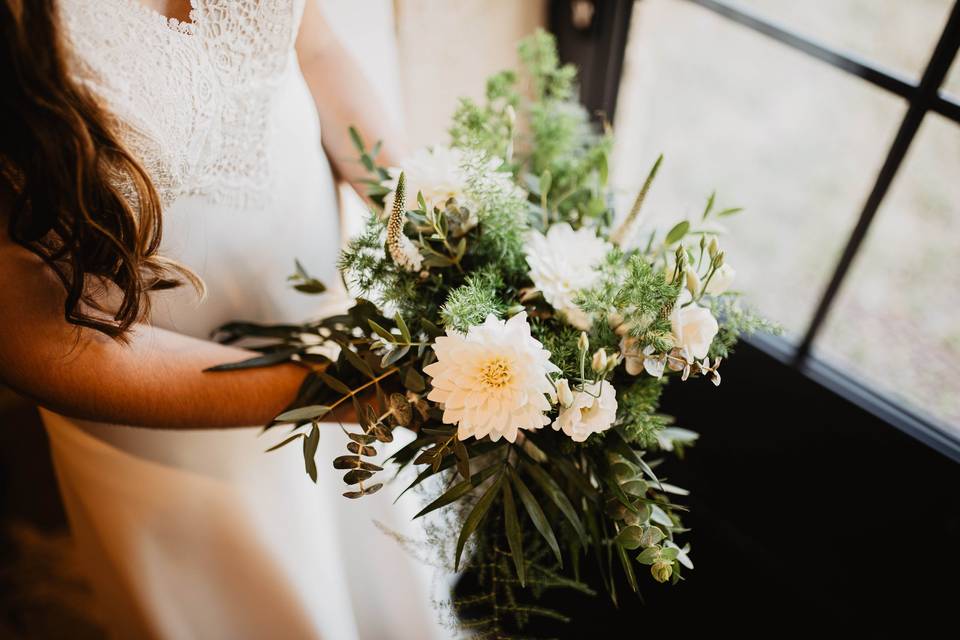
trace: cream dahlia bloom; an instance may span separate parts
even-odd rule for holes
[[[526,313],[522,311],[505,322],[490,314],[483,324],[474,326],[465,334],[450,330],[434,342],[433,348],[438,360],[423,369],[432,379],[432,388],[427,398],[443,405],[443,423],[458,425],[458,439],[464,440],[472,436],[479,439],[489,435],[494,442],[502,438],[514,443],[519,429],[538,429],[550,423],[545,414],[550,408],[548,397],[554,390],[548,375],[560,370],[549,361],[550,353],[531,335]]]
[[[689,292],[684,290],[680,295],[670,316],[672,334],[678,347],[685,350],[692,358],[701,359],[706,357],[713,339],[718,332],[719,326],[709,309],[690,302],[692,298]]]
[[[451,196],[463,204],[467,185],[467,177],[463,169],[464,159],[462,151],[443,146],[437,146],[429,148],[421,148],[403,161],[402,168],[389,168],[390,179],[381,184],[391,191],[385,196],[384,211],[390,211],[393,205],[397,183],[401,171],[405,174],[406,184],[406,209],[417,209],[417,194],[421,192],[428,207],[442,207]]]
[[[552,225],[545,235],[536,231],[529,234],[526,250],[526,259],[530,269],[529,275],[537,289],[541,291],[546,301],[565,317],[569,324],[583,330],[589,329],[593,320],[574,303],[577,292],[595,286],[601,275],[596,269],[603,261],[608,252],[612,249],[611,245],[597,236],[593,230],[584,227],[575,232],[567,222]]]
[[[618,406],[615,389],[610,382],[601,381],[585,384],[582,390],[574,391],[572,403],[562,409],[553,424],[554,430],[561,430],[575,442],[584,442],[591,434],[604,431],[610,428],[614,423]]]

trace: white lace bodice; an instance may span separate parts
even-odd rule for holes
[[[295,64],[293,46],[305,0],[191,0],[190,23],[168,19],[134,0],[60,0],[60,10],[75,76],[102,98],[117,120],[116,125],[126,145],[147,169],[165,205],[184,195],[202,195],[216,202],[239,206],[262,204],[270,177],[267,156],[271,99],[287,65]]]

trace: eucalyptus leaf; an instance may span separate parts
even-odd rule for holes
[[[303,440],[303,453],[306,472],[313,482],[317,483],[318,473],[315,458],[319,442],[319,428],[315,422],[312,426],[308,436]]]
[[[289,361],[291,356],[298,352],[299,348],[293,347],[281,349],[240,361],[218,365],[204,369],[205,372],[215,372],[232,371],[269,366]]]
[[[409,343],[412,342],[411,334],[401,314],[398,312],[395,316],[395,322],[405,342]]]
[[[655,562],[660,559],[662,550],[659,546],[655,546],[644,549],[635,559],[642,564],[651,565]]]
[[[648,547],[658,544],[665,538],[664,532],[656,526],[648,526],[642,533],[640,540],[641,546]]]
[[[274,420],[276,422],[301,422],[318,419],[330,412],[331,408],[325,405],[310,405],[286,411],[277,416]]]
[[[327,386],[341,394],[348,395],[352,393],[352,391],[350,387],[335,377],[323,371],[315,371],[316,374]]]
[[[268,448],[265,452],[271,452],[281,448],[290,443],[298,439],[307,437],[304,433],[297,433],[287,438],[279,443]]]
[[[396,342],[396,338],[393,334],[383,327],[374,321],[375,320],[369,319],[368,323],[372,330],[384,340],[391,344]]]
[[[632,525],[621,529],[615,539],[618,545],[629,550],[633,550],[643,546],[641,542],[643,534],[643,529],[638,526]]]

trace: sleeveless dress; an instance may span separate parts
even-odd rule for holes
[[[342,497],[343,483],[327,462],[344,448],[341,431],[334,427],[320,437],[318,486],[305,475],[299,446],[264,453],[277,439],[255,427],[224,430],[161,430],[84,422],[42,410],[59,483],[76,544],[102,608],[101,616],[113,637],[189,639],[298,638],[359,639],[444,637],[430,595],[430,571],[372,522],[403,532],[416,505],[390,504],[398,489],[353,502]],[[59,8],[75,76],[104,100],[129,148],[147,168],[165,205],[163,254],[194,268],[206,282],[209,296],[200,303],[190,291],[178,290],[155,297],[152,323],[204,339],[226,321],[293,322],[322,314],[324,305],[337,305],[336,295],[319,300],[290,290],[285,282],[297,257],[313,275],[332,285],[339,281],[334,266],[339,246],[338,205],[331,173],[321,147],[318,115],[295,58],[294,45],[304,0],[194,0],[190,23],[171,21],[132,0],[61,0]]]

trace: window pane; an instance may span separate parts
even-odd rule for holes
[[[646,0],[636,5],[626,56],[617,115],[617,141],[613,161],[613,179],[627,207],[658,152],[663,151],[666,159],[644,209],[645,215],[666,220],[681,214],[697,217],[711,191],[716,188],[720,206],[744,206],[746,212],[728,219],[729,237],[724,241],[729,262],[737,269],[738,285],[767,316],[782,323],[794,337],[804,331],[878,171],[906,106],[899,98],[687,2],[676,0]]]
[[[948,73],[942,86],[942,90],[949,94],[956,99],[960,99],[960,54],[955,59]]]
[[[953,0],[739,0],[738,4],[791,30],[795,31],[833,48],[845,51],[915,79],[919,78],[945,25]]]
[[[927,116],[851,270],[816,347],[855,376],[902,397],[960,431],[960,253],[960,139],[960,126],[932,113]]]

